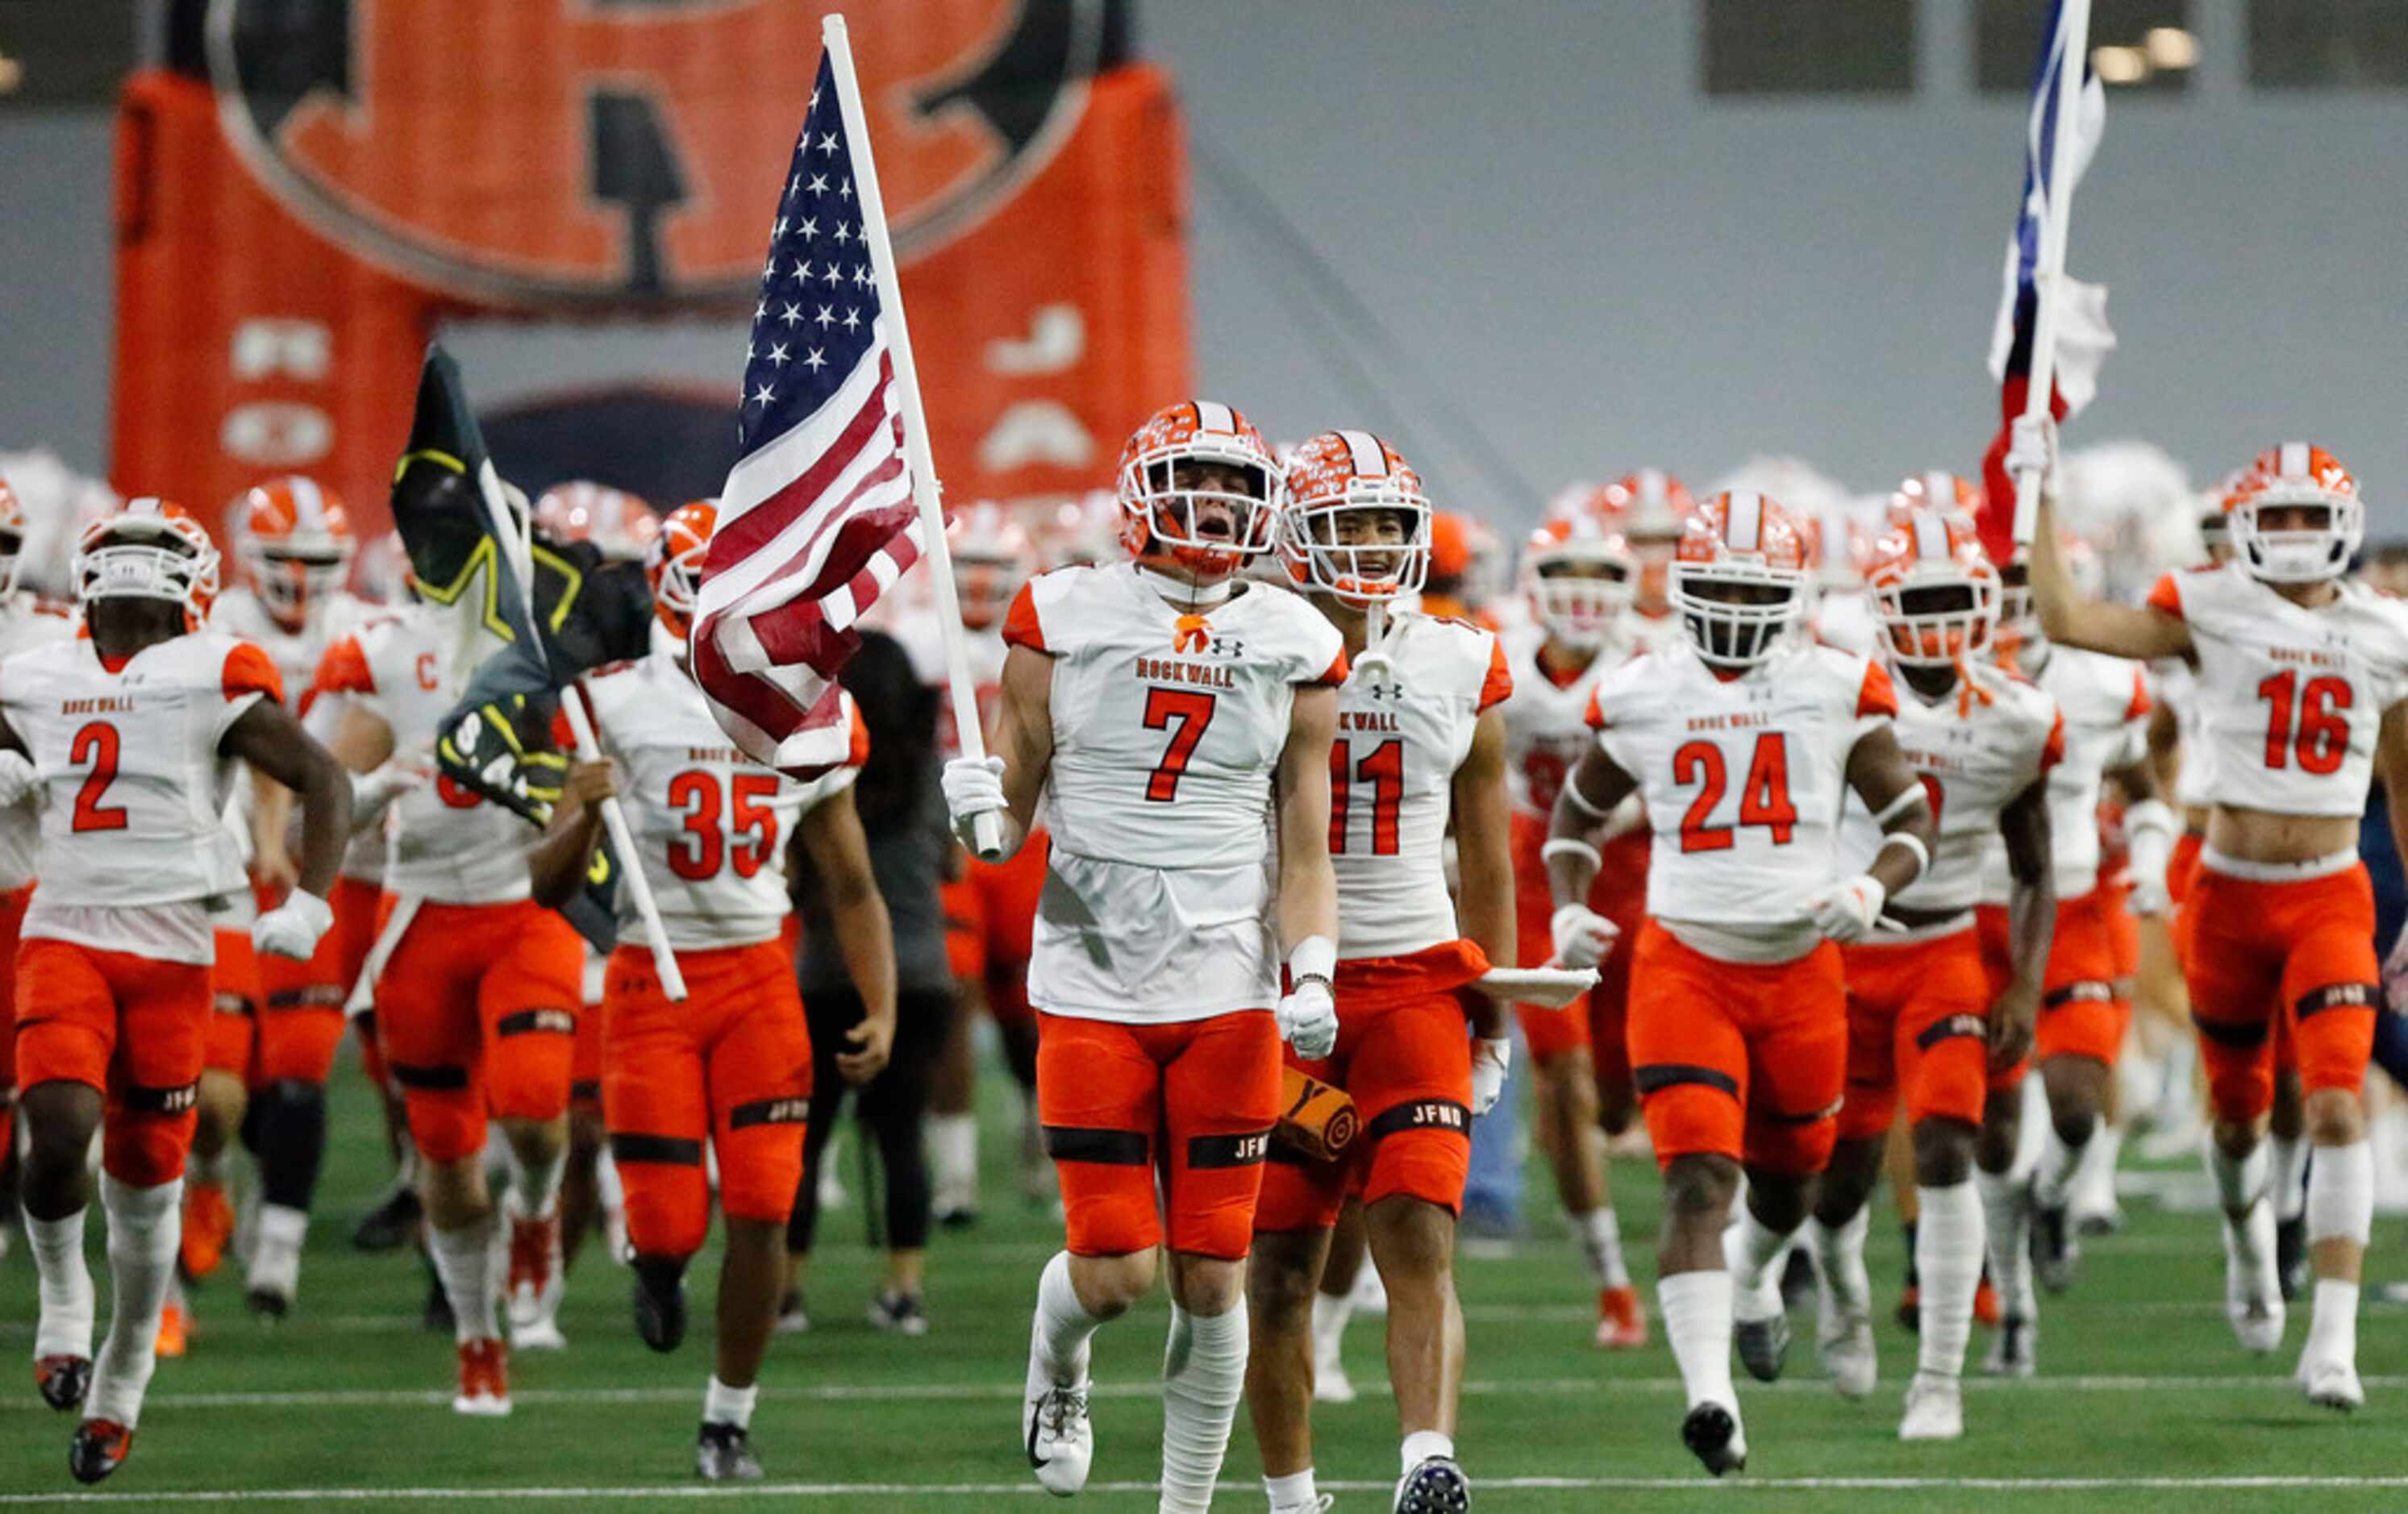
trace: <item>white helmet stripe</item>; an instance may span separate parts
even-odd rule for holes
[[[1349,449],[1354,472],[1360,477],[1380,478],[1386,477],[1389,471],[1384,450],[1377,439],[1367,432],[1356,430],[1341,430],[1338,434],[1345,442]]]
[[[1945,561],[1950,556],[1946,529],[1942,520],[1934,514],[1919,511],[1912,517],[1915,541],[1915,550],[1918,559],[1928,561]]]
[[[1760,495],[1753,492],[1738,491],[1731,493],[1726,531],[1727,545],[1734,551],[1756,551],[1761,550],[1762,504]]]
[[[1235,416],[1230,407],[1218,402],[1197,400],[1194,402],[1197,415],[1199,427],[1202,431],[1233,435],[1237,430]]]
[[[1923,477],[1923,485],[1928,503],[1937,508],[1944,509],[1953,507],[1956,502],[1952,475],[1942,470],[1928,470]]]
[[[294,505],[296,529],[312,532],[323,530],[325,525],[325,510],[322,492],[314,480],[305,477],[295,476],[287,481]]]
[[[1636,488],[1634,492],[1634,499],[1636,503],[1651,506],[1666,506],[1670,504],[1669,476],[1661,469],[1644,466],[1635,474]]]
[[[2286,478],[2305,478],[2311,473],[2310,460],[2311,449],[2309,444],[2302,442],[2285,442],[2279,447],[2277,475]]]

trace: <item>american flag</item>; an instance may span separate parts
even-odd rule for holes
[[[850,736],[834,680],[858,642],[857,620],[916,560],[923,548],[904,447],[902,405],[889,344],[898,312],[882,308],[859,188],[867,178],[865,125],[846,120],[825,54],[780,200],[755,310],[738,411],[738,457],[726,480],[700,587],[690,650],[692,669],[721,726],[752,758],[801,777],[842,761]]]
[[[2009,553],[2016,492],[2004,464],[2011,425],[2028,407],[2039,306],[2036,280],[2051,201],[2067,206],[2104,132],[2104,88],[2089,64],[2086,23],[2078,36],[2062,0],[2049,9],[2027,124],[2025,171],[2015,228],[2007,246],[2001,302],[1995,319],[1988,368],[2001,385],[2002,425],[1984,461],[1988,507],[1981,522],[1985,544],[2002,564]],[[2106,289],[2067,279],[2061,280],[2056,298],[2057,308],[2050,409],[2059,421],[2083,408],[2095,394],[2100,368],[2115,339],[2105,320]],[[2070,96],[2074,115],[2065,163],[2057,162],[2057,113]]]

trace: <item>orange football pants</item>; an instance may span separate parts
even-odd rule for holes
[[[15,1071],[15,964],[22,921],[34,887],[30,884],[0,894],[0,1165],[5,1165],[13,1149],[13,1120],[17,1090]]]
[[[2272,1107],[2275,1033],[2287,1027],[2305,1092],[2358,1088],[2372,1052],[2380,975],[2372,946],[2374,914],[2371,882],[2362,863],[2323,877],[2275,882],[2249,880],[2200,867],[2179,923],[2195,1024],[2213,1111],[2226,1121],[2253,1121]]]
[[[1516,1004],[1515,1012],[1530,1057],[1541,1065],[1579,1048],[1590,1048],[1597,1082],[1601,1089],[1627,1089],[1630,1076],[1626,1030],[1634,941],[1643,916],[1651,837],[1643,831],[1616,838],[1603,849],[1603,864],[1590,893],[1589,906],[1623,932],[1613,950],[1598,964],[1599,984],[1559,1010]],[[1552,920],[1555,907],[1541,851],[1548,834],[1547,820],[1518,812],[1512,818],[1512,844],[1516,893],[1517,955],[1520,965],[1534,966],[1553,959]]]
[[[229,1074],[248,1084],[255,1057],[259,1004],[261,1000],[261,970],[248,930],[221,929],[214,931],[215,962],[210,970],[212,1012],[207,1031],[206,1068]]]
[[[708,1231],[710,1198],[703,1162],[706,1139],[718,1155],[720,1206],[730,1218],[786,1223],[802,1173],[804,1137],[812,1080],[811,1050],[791,955],[780,940],[753,945],[677,952],[689,994],[681,1004],[665,996],[648,947],[622,946],[608,959],[601,1042],[603,1102],[611,1152],[622,1176],[630,1241],[646,1257],[687,1257],[700,1250]]]
[[[1471,1086],[1468,1021],[1458,991],[1488,968],[1477,946],[1458,940],[1402,958],[1340,961],[1334,988],[1340,1031],[1331,1057],[1308,1062],[1284,1050],[1288,1063],[1353,1096],[1363,1126],[1354,1143],[1336,1162],[1312,1162],[1274,1147],[1266,1168],[1253,1229],[1259,1232],[1329,1228],[1351,1193],[1370,1204],[1399,1193],[1459,1213],[1469,1166]]]
[[[2178,966],[2188,977],[2188,899],[2202,866],[2203,835],[2187,831],[2176,841],[2168,870],[2169,893],[2175,907],[2171,923],[2171,938]],[[2298,1073],[2299,1063],[2290,1017],[2275,1014],[2270,1017],[2273,1027],[2274,1059],[2277,1073]]]
[[[1849,1035],[1840,950],[1828,940],[1797,960],[1774,964],[1728,963],[1693,950],[1650,918],[1640,929],[1633,961],[1628,1037],[1634,1079],[1660,1167],[1686,1154],[1713,1153],[1784,1174],[1813,1175],[1828,1164],[1843,1100]]]
[[[343,1007],[376,937],[380,889],[375,883],[339,877],[328,896],[335,921],[309,959],[298,962],[270,955],[257,959],[263,1007],[258,1018],[253,1079],[257,1086],[289,1080],[323,1087],[329,1076],[346,1026]],[[261,907],[270,907],[273,901],[262,898]]]
[[[1089,1256],[1126,1255],[1168,1242],[1173,1251],[1233,1261],[1247,1255],[1282,1085],[1282,1046],[1273,1015],[1262,1008],[1168,1023],[1133,1024],[1039,1012],[1038,1094],[1044,1147],[1057,1167],[1069,1251]]]
[[[556,1119],[566,1109],[581,975],[582,941],[560,915],[524,900],[490,906],[422,903],[376,984],[379,1032],[392,1077],[404,1092],[411,1137],[421,1153],[437,1164],[462,1161],[483,1149],[488,1115],[534,1121]]]
[[[2018,1086],[2032,1062],[2067,1054],[2089,1057],[2114,1067],[2118,1060],[2132,1009],[2117,984],[2130,970],[2119,967],[2127,945],[2137,950],[2137,936],[2128,936],[2114,917],[2120,912],[2128,920],[2118,891],[2100,887],[2078,898],[2058,901],[2050,955],[2043,976],[2042,994],[2031,1058],[1988,1075],[1987,1087],[2001,1092]],[[2014,973],[2009,911],[2005,905],[1983,904],[1976,907],[1976,925],[1987,1001],[1994,1004],[2012,983]]]
[[[1990,1000],[1977,932],[1971,927],[1943,937],[1907,944],[1858,943],[1841,949],[1849,1020],[1845,1101],[1839,1118],[1838,1139],[1854,1142],[1875,1138],[1891,1126],[1902,1091],[1911,1124],[1937,1117],[1980,1125],[1985,1088],[1987,1017]]]
[[[946,919],[949,970],[956,979],[982,983],[988,1010],[1001,1024],[1025,1024],[1033,1014],[1026,998],[1026,971],[1033,946],[1033,923],[1047,874],[1049,836],[1039,829],[1011,859],[994,864],[968,856],[962,876],[940,886],[940,899]]]
[[[205,1066],[211,1007],[211,970],[208,965],[166,962],[38,936],[22,943],[16,959],[16,1066],[24,1088],[56,1080],[82,1083],[105,1093],[103,1164],[108,1173],[132,1187],[152,1187],[180,1177],[196,1121],[199,1078]]]

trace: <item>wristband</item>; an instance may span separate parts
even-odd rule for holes
[[[2163,799],[2150,798],[2129,807],[2125,812],[2125,824],[2128,835],[2135,836],[2146,832],[2161,833],[2171,841],[2178,830],[2172,807]]]
[[[1919,782],[1908,787],[1873,816],[1875,822],[1885,826],[1914,806],[1928,803],[1923,785]]]
[[[1315,978],[1326,985],[1333,984],[1337,963],[1337,947],[1329,937],[1315,935],[1298,942],[1290,951],[1287,964],[1291,981],[1297,984]]]
[[[1602,869],[1602,858],[1598,849],[1586,841],[1571,837],[1559,837],[1547,840],[1541,848],[1541,862],[1551,862],[1560,855],[1584,857],[1592,867]]]
[[[1915,876],[1919,877],[1929,866],[1929,854],[1927,847],[1920,837],[1911,833],[1898,833],[1885,836],[1883,849],[1895,846],[1910,850],[1916,855],[1917,863]]]

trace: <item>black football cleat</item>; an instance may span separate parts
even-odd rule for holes
[[[634,1266],[632,1307],[637,1332],[645,1344],[658,1353],[673,1352],[682,1341],[688,1321],[682,1284],[683,1264],[638,1257]]]
[[[97,1483],[111,1475],[126,1459],[134,1434],[131,1428],[113,1421],[93,1419],[82,1421],[75,1432],[69,1447],[69,1468],[74,1478],[80,1483]]]
[[[2290,1219],[2278,1221],[2276,1228],[2277,1281],[2282,1299],[2289,1303],[2309,1291],[2310,1270],[2304,1212]]]
[[[53,1355],[40,1358],[34,1364],[37,1388],[44,1402],[54,1410],[64,1412],[79,1407],[88,1392],[93,1372],[92,1358],[76,1355]]]
[[[1729,1408],[1710,1401],[1692,1407],[1682,1422],[1681,1435],[1684,1445],[1714,1477],[1745,1469],[1745,1448],[1739,1439],[1737,1422]]]
[[[355,1250],[375,1253],[394,1250],[410,1243],[417,1236],[423,1214],[422,1203],[413,1186],[398,1183],[380,1205],[362,1217],[352,1232],[351,1240]]]
[[[1470,1486],[1459,1464],[1452,1457],[1433,1456],[1423,1459],[1398,1481],[1392,1514],[1467,1514],[1470,1507]]]
[[[1751,1376],[1760,1381],[1774,1382],[1782,1377],[1792,1332],[1785,1314],[1775,1314],[1765,1320],[1734,1321],[1733,1344],[1742,1364]]]
[[[2069,1220],[2069,1208],[2064,1206],[2046,1207],[2035,1206],[2032,1211],[2030,1250],[2035,1275],[2043,1288],[2053,1294],[2063,1294],[2074,1281],[2081,1252]]]
[[[764,1479],[765,1472],[750,1447],[748,1430],[731,1423],[704,1422],[699,1429],[696,1450],[696,1473],[708,1481],[756,1481]]]

